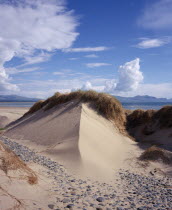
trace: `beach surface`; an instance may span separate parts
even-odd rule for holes
[[[30,109],[26,107],[7,107],[3,106],[5,107],[0,107],[0,126],[1,128],[5,126],[11,122],[18,119],[19,118]]]

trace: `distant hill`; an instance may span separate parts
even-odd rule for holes
[[[35,98],[30,98],[22,96],[14,95],[0,95],[0,102],[35,102],[39,100],[41,99]]]
[[[150,103],[159,102],[172,103],[172,99],[162,98],[157,98],[152,96],[144,95],[143,96],[137,95],[138,96],[130,97],[114,96],[115,97],[122,103]],[[14,95],[0,95],[0,102],[35,102],[41,99],[38,98],[30,98],[22,96]]]
[[[167,102],[172,103],[172,99],[162,98],[158,98],[151,96],[145,95],[141,96],[140,95],[132,97],[127,97],[115,96],[120,102],[125,103],[146,103],[161,102]]]

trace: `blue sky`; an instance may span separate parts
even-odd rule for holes
[[[0,0],[0,26],[2,30],[0,32],[0,94],[15,94],[33,97],[47,97],[51,95],[56,91],[67,92],[78,89],[104,91],[112,94],[125,96],[144,95],[172,98],[172,12],[172,0],[89,0],[85,1],[77,0],[66,1],[62,0],[10,0],[5,2]]]

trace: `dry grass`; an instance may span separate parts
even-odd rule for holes
[[[84,91],[78,90],[80,91],[77,91],[65,94],[56,93],[51,97],[44,101],[38,102],[31,107],[31,109],[24,115],[27,115],[35,112],[43,108],[45,111],[50,109],[60,104],[66,103],[72,100],[77,100],[81,102],[88,102],[93,104],[98,113],[102,114],[103,115],[108,119],[114,121],[116,125],[120,130],[124,130],[126,119],[125,113],[120,102],[114,97],[110,95],[103,93],[99,93],[91,90],[89,91]]]
[[[22,178],[27,180],[29,184],[35,184],[39,181],[38,180],[37,176],[34,171],[27,166],[17,155],[4,145],[1,142],[0,144],[0,168],[7,176],[9,171],[20,171],[22,175],[20,178],[22,177]]]
[[[164,106],[164,107],[157,111],[155,110],[141,110],[139,109],[132,112],[127,115],[127,128],[132,128],[140,125],[144,125],[149,124],[149,126],[156,124],[157,125],[157,129],[162,128],[167,128],[172,127],[172,106]]]
[[[130,127],[134,127],[144,124],[149,123],[152,119],[156,111],[154,110],[145,110],[147,111],[139,109],[137,110],[135,110],[127,116],[127,127],[132,128]]]
[[[165,106],[159,110],[155,113],[153,117],[155,120],[159,120],[160,127],[162,128],[167,127],[165,128],[172,127],[172,106]]]
[[[40,100],[34,104],[30,109],[24,116],[28,114],[31,114],[39,110],[43,107],[43,102],[45,101],[42,100]]]
[[[159,161],[159,160],[166,164],[172,164],[172,157],[171,153],[155,146],[153,146],[144,151],[142,155],[140,156],[139,160],[146,161]]]

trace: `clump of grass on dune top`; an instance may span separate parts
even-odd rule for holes
[[[41,100],[38,101],[31,107],[27,113],[26,112],[24,116],[28,114],[31,114],[39,110],[44,106],[43,103],[45,101]]]
[[[121,104],[116,98],[108,94],[104,93],[99,93],[95,91],[89,90],[91,91],[85,91],[80,90],[64,94],[56,93],[51,97],[44,101],[38,102],[36,103],[38,104],[33,105],[27,114],[33,113],[44,107],[44,110],[48,110],[60,104],[66,103],[73,100],[77,100],[83,102],[88,102],[93,104],[95,108],[98,112],[106,117],[106,118],[114,121],[118,128],[123,129],[124,129],[124,125],[126,121],[125,116],[125,114]]]
[[[159,161],[159,160],[166,164],[172,164],[172,154],[171,156],[170,152],[164,150],[155,146],[153,146],[149,148],[143,152],[139,159],[143,161]]]

